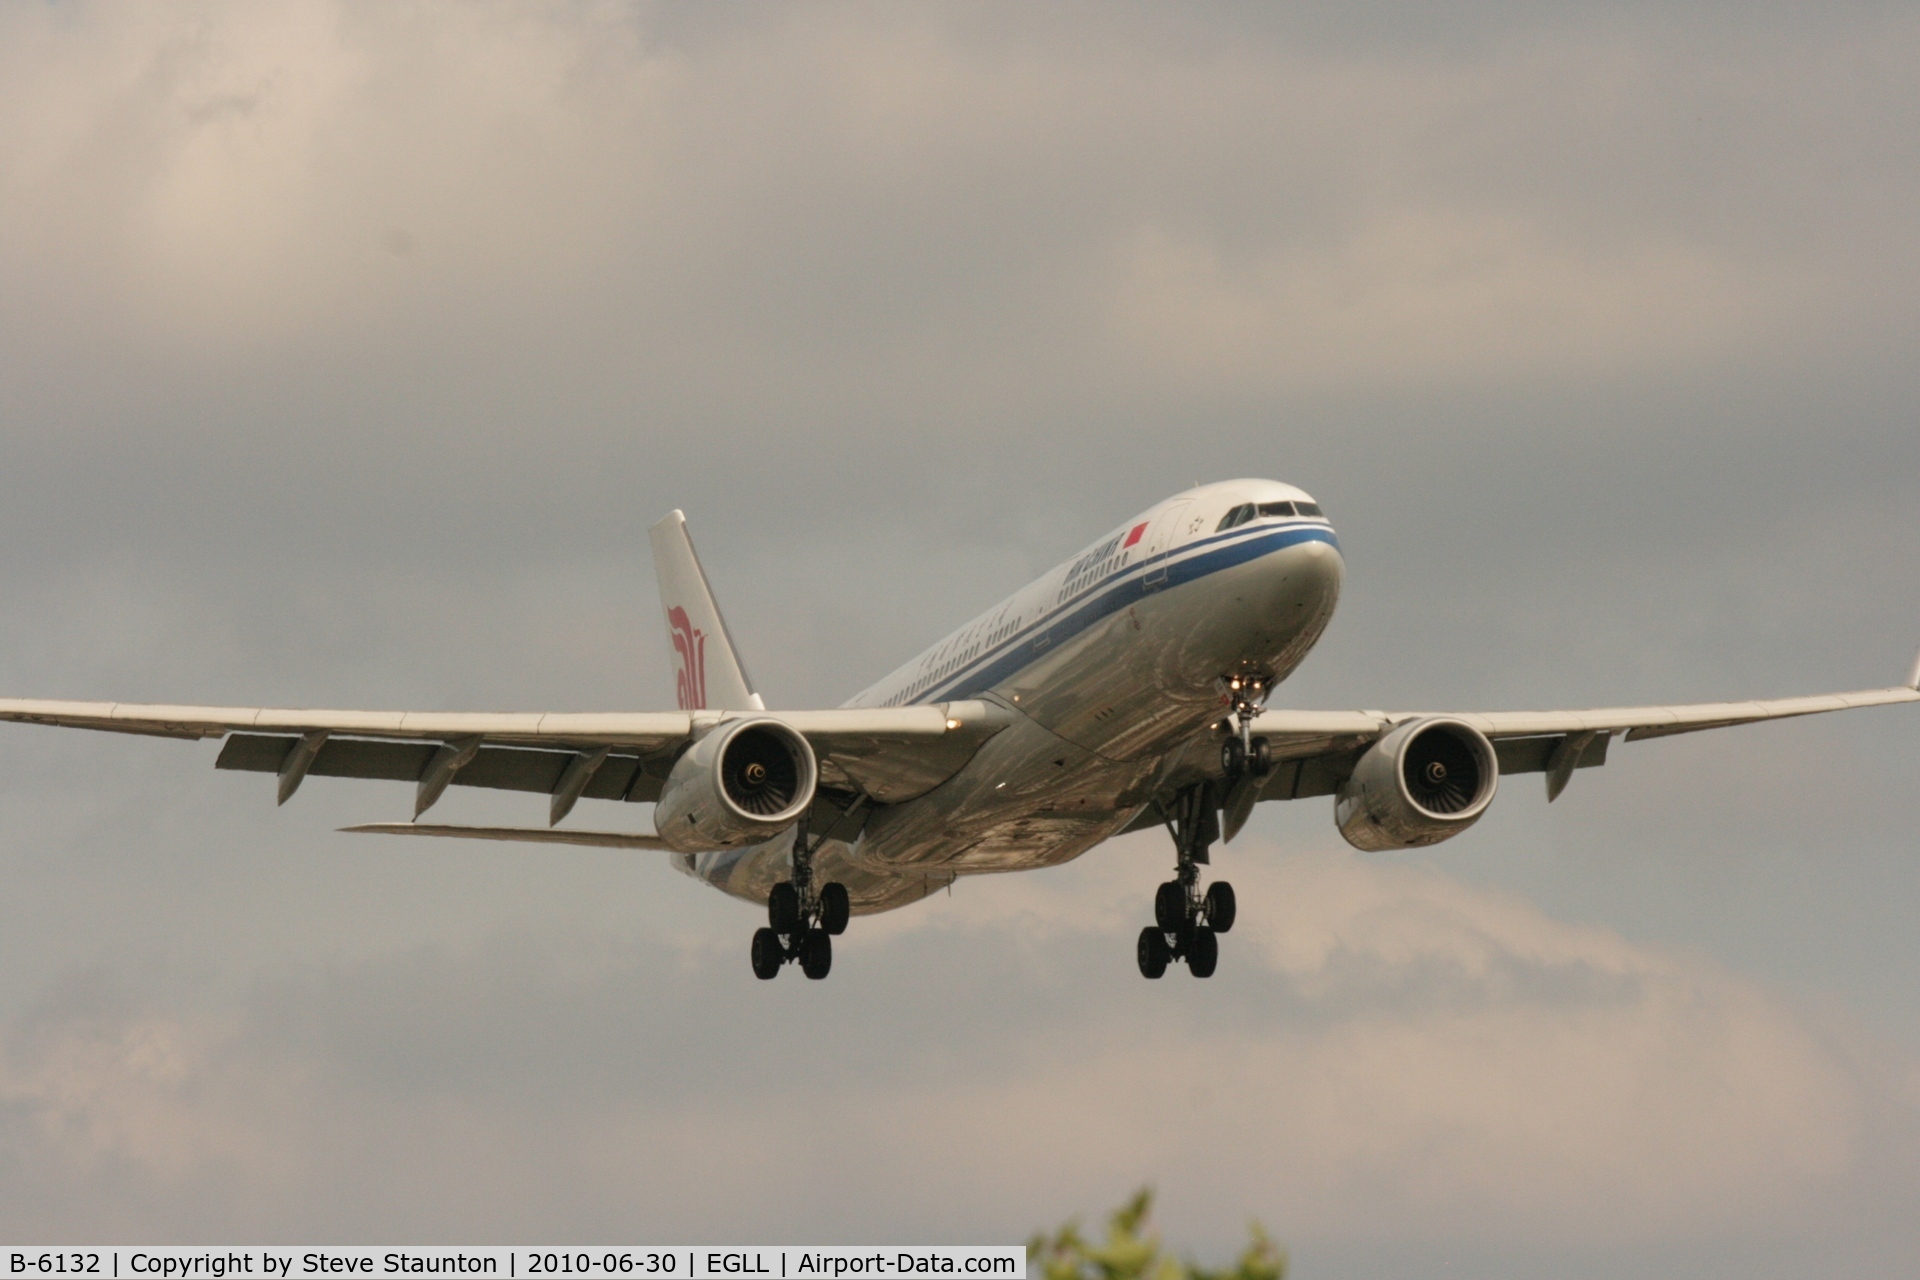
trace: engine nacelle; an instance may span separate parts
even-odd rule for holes
[[[1399,724],[1364,753],[1336,796],[1336,821],[1343,837],[1354,847],[1370,852],[1430,845],[1458,835],[1472,825],[1491,803],[1497,787],[1498,761],[1492,745],[1481,732],[1458,720],[1432,717]]]
[[[735,848],[768,840],[796,822],[812,803],[817,780],[817,763],[810,745],[802,735],[776,718],[754,718],[725,722],[698,740],[676,762],[665,783],[653,814],[657,833],[670,847],[682,852],[702,852]]]

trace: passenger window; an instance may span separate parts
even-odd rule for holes
[[[1318,504],[1309,502],[1301,502],[1297,504],[1299,515],[1324,518],[1322,509]]]
[[[1259,514],[1263,517],[1286,517],[1295,515],[1295,504],[1290,501],[1281,501],[1259,504]]]

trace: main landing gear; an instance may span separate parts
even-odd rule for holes
[[[1208,862],[1211,843],[1218,837],[1218,816],[1213,784],[1207,781],[1184,788],[1176,795],[1171,812],[1160,811],[1174,840],[1177,854],[1176,878],[1159,886],[1155,896],[1155,924],[1142,930],[1137,943],[1137,959],[1142,975],[1150,980],[1162,977],[1171,961],[1184,961],[1195,978],[1212,977],[1218,961],[1218,936],[1231,930],[1237,911],[1233,888],[1222,880],[1200,890],[1199,866]]]
[[[832,963],[831,938],[844,932],[850,920],[850,897],[844,884],[831,881],[814,892],[811,861],[819,842],[811,842],[804,818],[795,832],[792,856],[793,878],[774,885],[768,900],[769,925],[755,932],[751,947],[751,966],[756,977],[763,980],[775,978],[784,964],[796,960],[807,978],[817,980],[827,977]]]

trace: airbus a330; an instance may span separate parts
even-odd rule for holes
[[[1857,707],[1920,701],[1920,662],[1903,686],[1773,701],[1535,712],[1298,711],[1268,708],[1270,695],[1306,658],[1334,615],[1345,572],[1334,527],[1308,492],[1269,480],[1234,480],[1184,491],[1129,520],[835,709],[769,711],[747,674],[677,510],[650,531],[676,671],[678,711],[632,713],[456,713],[295,710],[0,700],[0,719],[183,738],[225,738],[216,767],[275,774],[282,804],[312,775],[412,782],[414,821],[347,827],[352,832],[573,844],[668,851],[681,871],[767,911],[749,947],[753,973],[771,979],[789,962],[816,980],[831,970],[833,941],[856,915],[904,907],[964,876],[1057,866],[1128,830],[1165,828],[1175,857],[1135,948],[1141,974],[1159,979],[1173,962],[1210,977],[1238,909],[1230,883],[1204,878],[1215,842],[1232,840],[1258,803],[1332,795],[1335,825],[1350,844],[1369,852],[1424,847],[1462,834],[1488,810],[1502,775],[1542,773],[1550,802],[1579,770],[1604,764],[1611,743]],[[464,827],[418,821],[452,785],[547,794],[547,827]],[[582,798],[653,804],[653,832],[591,831],[560,825]]]

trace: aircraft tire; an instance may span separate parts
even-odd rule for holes
[[[813,980],[823,979],[828,976],[832,963],[832,949],[831,936],[823,929],[808,929],[801,942],[800,963],[806,977]]]
[[[769,927],[763,927],[754,934],[751,947],[751,962],[754,975],[761,980],[769,980],[777,976],[785,958],[784,951],[778,935]]]
[[[1209,886],[1205,896],[1208,924],[1216,934],[1223,934],[1230,931],[1237,916],[1237,904],[1234,890],[1229,882],[1217,881]]]
[[[1266,777],[1272,771],[1272,754],[1268,741],[1263,737],[1252,738],[1252,753],[1249,759],[1250,771],[1257,777]]]
[[[1137,944],[1137,959],[1142,976],[1148,979],[1160,979],[1164,974],[1172,957],[1163,932],[1153,926],[1141,930]]]
[[[1245,772],[1248,763],[1245,749],[1238,738],[1229,738],[1222,742],[1220,757],[1222,770],[1229,779],[1237,779]]]
[[[844,933],[850,921],[851,912],[849,892],[844,885],[838,882],[830,882],[822,888],[820,895],[821,923],[828,934],[836,936]]]
[[[1187,964],[1192,975],[1197,978],[1207,978],[1213,975],[1217,966],[1218,956],[1218,946],[1217,937],[1213,929],[1203,926],[1194,929],[1187,941]]]
[[[798,893],[792,881],[784,881],[775,885],[769,894],[768,905],[769,926],[777,934],[790,936],[801,931],[801,924]]]
[[[1184,887],[1177,881],[1169,881],[1161,884],[1155,893],[1155,921],[1161,931],[1177,933],[1186,927],[1186,896]]]

